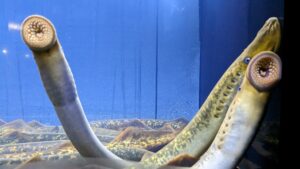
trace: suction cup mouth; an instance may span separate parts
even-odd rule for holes
[[[35,51],[42,51],[50,49],[55,43],[56,41],[56,34],[55,29],[51,22],[47,19],[42,16],[37,15],[33,15],[28,17],[23,21],[21,32],[24,41],[28,46],[31,49]]]
[[[277,54],[267,51],[269,52],[262,52],[258,54],[257,55],[250,63],[248,67],[247,76],[250,82],[257,90],[262,91],[267,91],[269,90],[280,81],[282,73],[282,65],[281,60]]]

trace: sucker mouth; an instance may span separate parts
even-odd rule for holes
[[[45,25],[38,21],[34,21],[30,23],[28,27],[30,27],[27,30],[29,36],[32,41],[35,37],[38,41],[43,41],[43,40],[45,36],[44,35],[49,33],[48,29]]]
[[[46,50],[52,47],[56,41],[56,34],[53,24],[45,18],[41,16],[35,15],[34,15],[25,19],[22,25],[22,31],[21,31],[24,42],[33,50],[36,51],[41,51]]]
[[[247,77],[252,85],[258,90],[261,91],[266,91],[273,87],[281,78],[281,71],[282,67],[281,62],[279,56],[272,52],[261,52],[250,63],[248,70]]]

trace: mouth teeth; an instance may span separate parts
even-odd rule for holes
[[[37,51],[46,50],[50,48],[56,41],[56,35],[55,30],[53,26],[50,21],[43,17],[34,15],[29,17],[25,19],[22,25],[22,36],[25,43],[33,50]]]
[[[281,78],[281,61],[279,57],[275,53],[271,52],[263,52],[254,57],[254,58],[250,63],[248,69],[247,77],[252,85],[257,89],[260,91],[264,91],[268,90],[276,84]]]

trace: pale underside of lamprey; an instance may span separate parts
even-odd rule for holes
[[[25,19],[22,25],[22,36],[28,47],[32,50],[34,57],[39,69],[40,75],[47,93],[68,136],[74,146],[82,156],[114,159],[118,159],[120,167],[129,166],[125,160],[121,160],[115,155],[104,147],[100,141],[96,137],[88,123],[77,92],[75,82],[72,73],[56,35],[55,29],[51,22],[42,16],[33,15]],[[280,37],[280,26],[277,18],[270,18],[261,29],[253,41],[232,64],[227,70],[215,86],[202,106],[191,121],[176,138],[162,149],[150,157],[146,158],[141,162],[142,166],[156,168],[167,164],[172,160],[182,154],[187,154],[192,157],[199,158],[207,149],[214,139],[229,108],[240,86],[245,74],[249,61],[256,58],[256,54],[262,51],[271,51],[276,52],[279,47]]]
[[[52,103],[67,135],[80,154],[86,157],[98,157],[114,159],[120,159],[115,155],[106,149],[93,132],[86,117],[77,93],[75,82],[71,70],[65,57],[63,51],[56,35],[55,29],[49,20],[41,16],[34,15],[25,19],[22,25],[21,33],[24,41],[32,51],[36,62],[38,66],[40,74],[43,84]]]
[[[263,114],[270,90],[281,78],[281,62],[279,57],[274,52],[262,52],[254,59],[250,63],[246,73],[246,76],[243,81],[238,92],[230,106],[223,122],[213,142],[205,153],[201,156],[199,161],[193,166],[193,169],[229,169],[234,168],[251,141],[257,129]]]
[[[277,18],[270,18],[262,27],[255,38],[250,44],[232,64],[227,70],[217,83],[202,106],[192,120],[174,140],[151,157],[145,159],[142,163],[151,166],[155,165],[159,166],[167,164],[172,160],[179,158],[183,155],[187,155],[198,159],[206,150],[211,143],[215,136],[226,114],[227,110],[238,90],[246,71],[248,63],[251,59],[255,59],[258,53],[264,51],[271,51],[275,52],[278,50],[280,41],[280,26]]]

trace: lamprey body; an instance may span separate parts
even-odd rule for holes
[[[205,152],[213,140],[226,114],[227,110],[238,90],[247,69],[247,65],[251,59],[255,59],[255,55],[263,51],[271,51],[276,52],[279,47],[281,35],[280,34],[280,25],[277,18],[269,18],[257,34],[254,40],[250,44],[232,64],[227,70],[217,83],[202,106],[191,121],[175,139],[151,157],[145,159],[142,163],[146,166],[160,166],[168,164],[173,159],[183,154],[186,154],[193,157],[198,158]]]
[[[211,146],[210,147],[193,167],[193,169],[230,169],[234,168],[251,141],[255,133],[263,114],[265,105],[266,105],[270,90],[281,78],[281,62],[279,57],[275,54],[271,52],[264,52],[257,55],[257,57],[252,60],[247,70],[247,73],[239,90],[229,108],[225,118]]]

